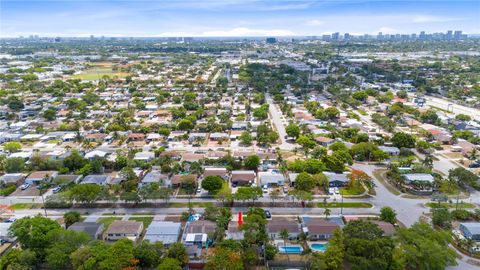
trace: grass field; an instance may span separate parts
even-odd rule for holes
[[[78,79],[91,81],[92,80],[98,80],[102,78],[104,76],[108,76],[111,78],[117,77],[119,78],[123,78],[129,75],[129,73],[127,73],[119,71],[115,71],[110,67],[94,67],[85,70],[81,73],[73,76],[73,78]]]
[[[433,208],[443,207],[450,208],[456,208],[456,203],[440,203],[440,204],[437,202],[431,202],[424,204],[428,207]],[[475,208],[475,205],[470,203],[459,202],[458,204],[458,208],[461,209],[470,209]]]
[[[386,171],[384,170],[377,170],[373,171],[373,174],[379,182],[381,182],[392,194],[396,195],[400,195],[401,193],[396,187],[392,185],[385,179],[384,180],[383,173]]]
[[[11,208],[15,210],[32,209],[36,209],[41,208],[41,204],[29,203],[19,203],[11,205]]]
[[[106,231],[111,224],[112,223],[116,220],[121,220],[121,217],[103,217],[99,219],[98,218],[97,223],[100,223],[104,225],[104,231]]]
[[[343,208],[371,208],[373,205],[369,203],[361,202],[344,202],[343,204]],[[342,207],[342,203],[340,202],[335,202],[337,203],[330,202],[326,204],[322,202],[320,203],[318,203],[317,206],[319,208],[340,208]]]
[[[144,228],[146,228],[150,225],[153,220],[153,216],[151,216],[145,217],[147,216],[142,217],[138,216],[139,217],[130,217],[129,220],[143,222]]]
[[[357,186],[359,187],[354,187],[350,188],[346,187],[340,189],[340,194],[345,195],[343,196],[354,195],[359,195],[365,192],[365,188],[362,186]]]

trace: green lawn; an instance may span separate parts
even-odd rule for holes
[[[392,194],[396,195],[400,195],[401,193],[398,189],[383,178],[383,176],[382,176],[385,171],[386,170],[374,170],[373,173],[374,177],[386,187]]]
[[[214,204],[213,202],[192,202],[191,205],[195,208],[203,208],[211,206],[215,205]],[[172,202],[168,204],[169,209],[170,208],[185,208],[189,207],[188,203],[180,202]]]
[[[350,187],[341,188],[339,193],[345,196],[352,195],[359,195],[364,193],[365,192],[365,188],[362,186],[357,186],[359,187],[355,187],[349,188]]]
[[[79,74],[72,76],[76,79],[87,80],[97,80],[101,79],[105,75],[110,77],[111,79],[115,77],[123,78],[129,75],[128,73],[118,71],[114,71],[112,68],[108,67],[97,67],[93,68],[90,68],[83,71]]]
[[[99,219],[98,218],[97,223],[100,223],[104,225],[104,231],[108,229],[108,228],[111,224],[112,223],[116,220],[120,220],[123,218],[119,217],[103,217]]]
[[[144,227],[146,230],[153,220],[153,216],[149,216],[147,217],[130,217],[129,220],[143,222]]]
[[[41,208],[41,204],[27,203],[19,203],[11,205],[11,208],[15,210],[32,209],[36,209]]]
[[[451,208],[456,208],[456,203],[440,203],[440,206],[438,202],[429,202],[425,204],[427,207],[434,208],[442,207]],[[458,202],[458,208],[463,209],[470,209],[475,208],[475,205],[471,203]]]
[[[343,208],[371,208],[373,205],[369,203],[361,202],[344,202],[343,204]],[[342,207],[342,203],[340,202],[328,202],[325,206],[325,203],[321,202],[322,203],[317,203],[317,207],[320,208],[340,208]]]

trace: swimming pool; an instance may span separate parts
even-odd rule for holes
[[[301,254],[303,250],[304,249],[300,246],[280,246],[278,247],[279,253],[292,254]]]
[[[323,244],[321,243],[313,243],[315,244],[311,244],[310,246],[313,251],[316,251],[325,252],[328,247],[328,243]]]

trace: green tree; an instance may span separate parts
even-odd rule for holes
[[[178,129],[181,130],[189,130],[193,129],[194,125],[193,124],[190,120],[186,119],[182,119],[179,123],[178,125]]]
[[[311,192],[313,188],[314,188],[316,183],[312,176],[309,174],[305,172],[303,172],[299,174],[295,180],[295,188],[299,190],[308,191],[306,192]]]
[[[282,228],[279,234],[280,238],[282,239],[284,244],[284,248],[286,248],[286,243],[289,237],[289,233],[287,229],[284,228],[283,230]],[[289,260],[288,253],[286,253],[287,255],[287,260]]]
[[[13,142],[7,142],[3,144],[3,149],[8,152],[11,153],[19,152],[21,150],[22,146],[19,142],[15,141],[11,141]]]
[[[3,167],[6,173],[15,173],[23,171],[25,168],[25,161],[23,158],[17,157],[19,158],[7,158],[5,161],[5,165],[4,163]]]
[[[55,108],[51,107],[50,107],[43,112],[43,116],[46,120],[50,121],[55,120],[56,116],[56,112]]]
[[[405,255],[406,269],[433,270],[441,270],[449,266],[455,265],[456,252],[449,247],[449,238],[448,233],[441,231],[436,231],[426,224],[417,223],[409,228],[400,228],[397,232],[397,236],[402,251]]]
[[[460,167],[457,168],[449,170],[449,174],[448,176],[449,180],[456,182],[459,185],[464,187],[469,186],[473,187],[477,189],[480,189],[480,185],[478,183],[478,176],[474,173],[464,168]]]
[[[189,263],[189,259],[185,246],[181,243],[175,243],[170,245],[165,254],[165,257],[175,259],[180,262],[180,264],[182,267]]]
[[[297,139],[299,137],[300,133],[300,129],[298,125],[291,123],[286,128],[286,132],[289,137],[294,137],[292,138]]]
[[[438,207],[440,208],[433,208],[431,209],[432,215],[432,223],[435,225],[445,229],[449,229],[451,228],[451,224],[452,218],[450,213],[448,209],[443,207]]]
[[[396,222],[396,214],[394,210],[390,207],[382,207],[380,213],[380,219],[383,221],[388,222],[392,224],[395,224]]]
[[[75,186],[71,189],[69,190],[67,195],[70,201],[75,201],[87,204],[91,204],[96,201],[99,197],[100,191],[101,191],[101,187],[97,185],[89,184],[81,184]]]
[[[412,135],[402,132],[396,132],[391,139],[393,145],[399,148],[414,148],[416,143],[415,139]]]
[[[255,155],[253,155],[245,158],[244,163],[245,167],[252,170],[257,170],[259,165],[260,165],[260,160],[259,156]]]
[[[300,144],[304,149],[306,152],[310,149],[316,146],[316,142],[311,139],[308,137],[304,135],[300,135],[296,141],[296,143]]]
[[[81,215],[79,212],[75,211],[68,211],[70,212],[66,212],[63,216],[65,223],[66,228],[70,227],[70,226],[76,222],[78,222],[82,220]]]
[[[155,266],[159,265],[164,247],[162,242],[149,243],[148,241],[144,241],[136,246],[134,252],[135,258],[139,260],[138,264],[140,267],[151,268],[155,267]]]
[[[53,269],[65,269],[70,267],[71,263],[70,254],[72,253],[80,247],[87,244],[90,240],[90,236],[84,232],[76,232],[60,228],[49,231],[46,236],[51,245],[46,251],[46,255],[45,260],[48,265]]]
[[[252,141],[253,140],[251,135],[249,131],[243,131],[239,137],[240,142],[244,145],[251,145]]]
[[[174,258],[163,258],[159,266],[158,265],[157,270],[183,270],[181,262]]]
[[[206,190],[210,193],[214,194],[220,190],[222,188],[224,180],[219,176],[208,176],[203,179],[201,184],[202,188]]]
[[[47,237],[47,234],[51,231],[60,228],[60,225],[56,222],[50,219],[44,217],[38,216],[33,217],[25,217],[17,220],[13,223],[9,229],[9,233],[16,237],[20,244],[23,249],[29,249],[35,252],[40,259],[44,258],[46,249],[50,246],[51,242]]]
[[[343,263],[345,255],[344,236],[342,230],[336,229],[333,234],[332,238],[330,239],[328,247],[324,254],[324,261],[326,268],[324,269],[338,270],[343,269]]]
[[[10,109],[15,111],[19,111],[24,108],[24,105],[22,101],[16,96],[12,96],[14,95],[8,97],[7,104]]]

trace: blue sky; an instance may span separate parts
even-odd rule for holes
[[[10,37],[34,35],[47,36],[88,36],[92,34],[98,36],[135,36],[139,37],[152,36],[272,36],[317,35],[334,32],[357,34],[375,34],[380,31],[384,33],[410,33],[422,31],[435,32],[460,29],[467,33],[480,33],[480,0],[458,1],[451,0],[381,1],[353,0],[191,0],[58,0],[51,1],[39,0],[28,1],[20,0],[0,0],[0,37]]]

